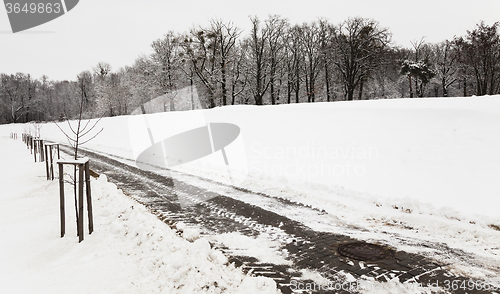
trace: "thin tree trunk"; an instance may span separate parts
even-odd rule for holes
[[[236,85],[233,81],[231,91],[231,105],[234,105],[235,103],[235,89]]]
[[[448,97],[448,92],[447,90],[445,78],[443,76],[442,81],[443,98],[444,97]]]
[[[295,102],[298,103],[299,103],[299,90],[300,90],[298,86],[296,86],[295,91]]]
[[[310,87],[308,75],[306,73],[305,77],[306,89],[307,93],[308,103],[310,103],[311,102]]]
[[[275,71],[276,71],[274,63],[275,63],[274,57],[273,59],[272,57],[271,62],[270,79],[269,84],[270,82],[270,92],[271,104],[274,105],[276,104],[275,89]]]
[[[291,102],[291,82],[289,81],[287,81],[287,103],[290,104]]]
[[[190,86],[191,94],[190,92],[191,100],[191,110],[194,110],[194,94],[193,79],[192,72],[191,70],[190,82]]]
[[[310,80],[309,84],[310,90],[310,102],[314,103],[315,101],[315,78],[311,68]]]
[[[331,99],[330,94],[331,96],[330,92],[329,75],[328,67],[326,63],[325,64],[325,80],[326,88],[327,102],[330,102]]]
[[[74,165],[74,178],[73,182],[74,194],[74,201],[76,220],[77,227],[78,229],[79,220],[78,208],[77,197],[77,167],[78,166]],[[78,230],[77,228],[77,236],[79,236]]]
[[[413,92],[412,84],[411,75],[408,75],[409,82],[410,94],[410,98],[413,98],[414,95]]]
[[[274,105],[276,104],[275,92],[274,85],[274,78],[271,74],[270,81],[270,92],[271,104]]]
[[[358,95],[358,100],[362,100],[363,91],[364,85],[364,79],[361,79],[360,82],[360,87]]]
[[[227,105],[227,95],[226,78],[226,74],[225,63],[227,63],[223,60],[221,67],[221,71],[222,79],[221,83],[222,93],[222,103],[224,106]]]

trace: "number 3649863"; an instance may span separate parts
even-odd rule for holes
[[[58,3],[26,3],[22,4],[18,3],[4,3],[8,14],[14,13],[17,14],[24,13],[29,14],[27,13],[36,14],[52,14],[50,13],[58,14],[62,12],[62,7],[60,2]]]

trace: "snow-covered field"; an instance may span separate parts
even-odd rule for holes
[[[384,100],[266,106],[231,106],[206,110],[104,118],[98,123],[104,130],[97,138],[87,144],[86,148],[132,160],[151,143],[148,139],[146,128],[150,128],[153,139],[157,142],[170,136],[213,122],[231,123],[240,127],[241,133],[237,140],[225,148],[230,167],[225,165],[221,151],[173,169],[289,199],[325,210],[330,224],[320,223],[306,215],[293,215],[296,219],[315,229],[347,234],[357,238],[382,241],[399,249],[424,253],[441,260],[452,259],[454,271],[479,278],[495,278],[500,271],[500,180],[500,96],[487,97]],[[42,138],[62,142],[66,141],[57,127],[47,123],[41,130]],[[29,128],[21,125],[0,125],[0,136],[7,137],[12,130],[21,133]],[[442,252],[451,252],[457,249],[463,251],[463,258],[458,260]],[[422,247],[422,243],[435,244],[435,248]],[[53,231],[57,230],[56,219]],[[100,179],[96,184],[104,184]]]

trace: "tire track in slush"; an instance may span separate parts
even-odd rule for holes
[[[420,283],[425,286],[437,284],[442,285],[447,280],[468,282],[467,278],[455,275],[447,271],[445,266],[423,256],[402,251],[393,251],[393,258],[374,262],[361,262],[338,255],[337,251],[338,245],[358,241],[348,236],[315,231],[301,223],[274,212],[252,204],[177,180],[152,172],[142,170],[102,155],[86,150],[80,150],[81,154],[91,159],[91,167],[96,172],[106,174],[109,181],[117,185],[126,194],[147,207],[164,222],[175,228],[175,223],[182,222],[200,229],[201,235],[210,236],[226,233],[237,232],[250,237],[255,237],[264,234],[271,240],[282,244],[276,250],[284,254],[292,265],[287,265],[262,262],[252,256],[240,256],[222,244],[211,244],[226,254],[231,262],[240,267],[246,272],[273,278],[283,293],[303,293],[296,288],[298,281],[305,284],[315,282],[302,278],[301,271],[307,269],[316,271],[329,280],[332,286],[342,285],[340,289],[329,287],[318,289],[313,293],[357,293],[359,286],[356,281],[371,279],[381,282],[385,282],[398,278],[400,282],[412,283]],[[273,199],[285,208],[294,206],[315,213],[320,217],[322,212],[310,207],[278,198]],[[265,197],[269,196],[243,189],[237,189],[236,193],[250,193],[254,196]],[[69,147],[61,145],[61,150],[69,152]],[[490,293],[490,291],[477,290],[473,293]],[[459,290],[448,293],[463,293]]]

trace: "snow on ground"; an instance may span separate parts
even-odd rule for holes
[[[241,130],[240,136],[225,149],[230,166],[225,166],[221,152],[174,168],[180,171],[262,192],[319,208],[329,213],[320,220],[291,212],[288,216],[316,229],[347,234],[358,238],[386,243],[399,249],[423,253],[449,263],[454,271],[481,278],[496,277],[500,271],[500,216],[498,212],[500,200],[500,104],[500,96],[484,97],[407,99],[259,106],[228,106],[214,109],[109,118],[102,119],[99,124],[105,131],[85,146],[90,149],[132,160],[151,143],[150,131],[155,142],[211,122],[223,122],[237,124]],[[65,142],[65,138],[53,124],[45,124],[42,129],[42,138]],[[22,132],[28,126],[9,125],[0,127],[0,134],[6,136],[11,131]],[[211,185],[195,179],[199,185]],[[433,244],[430,249],[422,244]]]
[[[0,181],[1,185],[0,208],[0,283],[3,293],[277,293],[275,281],[267,278],[246,276],[232,265],[228,265],[227,258],[219,251],[212,249],[210,243],[204,238],[189,242],[179,236],[175,231],[152,215],[146,208],[127,197],[102,175],[91,183],[94,213],[94,232],[91,236],[86,233],[83,243],[78,243],[72,197],[70,188],[66,183],[66,236],[60,239],[59,206],[59,190],[57,181],[47,181],[45,177],[45,163],[35,163],[30,153],[20,139],[16,141],[3,137],[0,140]]]
[[[141,121],[150,127],[156,141],[160,141],[163,137],[210,122],[227,122],[239,125],[244,146],[238,150],[230,145],[226,149],[231,167],[244,172],[246,179],[242,185],[257,187],[280,180],[280,185],[274,185],[279,189],[286,185],[303,187],[307,190],[319,186],[356,191],[358,195],[352,197],[372,201],[374,197],[381,202],[386,198],[393,204],[418,213],[422,212],[461,219],[479,217],[488,222],[499,221],[496,207],[500,206],[500,185],[497,180],[500,170],[500,155],[497,151],[500,144],[500,96],[489,97],[402,99],[283,105],[275,106],[231,106],[206,110],[104,118],[98,123],[104,130],[97,138],[87,144],[87,148],[132,159],[138,152],[134,149],[138,137],[129,122]],[[222,181],[229,176],[218,151],[211,156],[177,167],[180,171],[190,171]],[[67,141],[56,126],[48,124],[42,127],[42,137],[63,142]],[[0,131],[5,137],[12,129],[20,133],[27,128],[20,125],[2,125]],[[146,138],[142,144],[149,145],[147,129],[140,138]],[[214,167],[214,162],[223,164]]]
[[[248,256],[253,257],[264,263],[271,263],[281,265],[290,265],[292,264],[290,260],[284,259],[288,256],[283,256],[283,254],[280,250],[281,243],[275,241],[269,240],[265,234],[262,234],[256,237],[249,237],[237,232],[230,233],[226,233],[210,237],[216,242],[218,242],[231,249],[231,253],[237,256]]]

